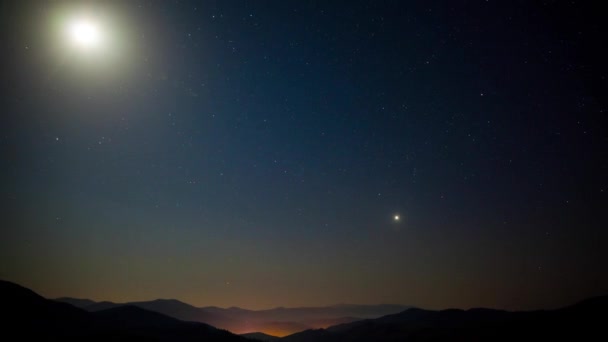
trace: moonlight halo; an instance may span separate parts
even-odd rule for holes
[[[98,26],[94,21],[87,19],[82,18],[72,21],[68,26],[68,33],[71,39],[72,43],[76,46],[87,50],[99,47],[102,40],[102,35]]]

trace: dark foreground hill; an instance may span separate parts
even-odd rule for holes
[[[158,313],[132,306],[123,306],[91,313],[68,304],[45,299],[32,291],[10,282],[0,281],[0,303],[2,303],[2,335],[17,340],[30,340],[63,341],[67,340],[98,341],[216,341],[237,342],[250,341],[244,338],[202,323],[186,322]]]
[[[608,331],[605,327],[608,308],[608,296],[590,299],[566,308],[549,311],[514,312],[485,309],[431,311],[418,309],[410,309],[397,314],[335,326],[325,329],[309,330],[281,338],[286,342],[303,342],[314,341],[319,342],[406,341],[512,341],[523,340],[554,341],[608,340]]]

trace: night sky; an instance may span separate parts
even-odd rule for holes
[[[128,1],[112,2],[4,1],[0,6],[2,73],[0,135],[0,278],[20,283],[48,297],[70,296],[97,300],[126,301],[174,298],[199,306],[238,306],[252,309],[344,303],[392,303],[434,308],[483,306],[510,309],[553,308],[608,292],[608,79],[608,24],[598,6],[570,1],[217,1]],[[65,33],[67,22],[83,16],[93,21],[103,39],[95,47],[76,46]]]

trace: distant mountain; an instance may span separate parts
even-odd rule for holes
[[[216,323],[223,323],[230,320],[229,318],[222,315],[209,312],[174,299],[158,299],[153,301],[133,302],[127,304],[158,312],[183,320],[199,322],[203,322],[214,325]]]
[[[323,307],[311,307],[285,308],[281,307],[272,309],[255,311],[255,315],[266,320],[285,321],[296,321],[301,322],[325,319],[333,319],[347,317],[355,317],[359,319],[368,318],[375,318],[394,313],[400,312],[411,307],[400,305],[343,305],[338,305]]]
[[[375,318],[405,310],[409,306],[395,305],[347,305],[346,304],[323,307],[310,307],[288,308],[280,307],[272,309],[254,311],[234,307],[226,309],[214,307],[203,307],[202,310],[225,317],[229,317],[234,325],[225,324],[218,322],[213,325],[238,333],[258,331],[277,336],[284,336],[308,329],[315,328],[325,328],[332,325],[360,320],[367,318]]]
[[[310,326],[317,328],[326,328],[337,325],[349,323],[362,320],[360,319],[362,318],[352,317],[341,317],[337,318],[331,318],[319,319],[307,321],[305,323]]]
[[[266,334],[259,332],[253,332],[255,333],[251,333],[241,334],[241,336],[246,337],[246,338],[258,341],[271,342],[277,341],[281,339],[282,338]]]
[[[410,309],[397,314],[335,326],[326,329],[308,330],[282,338],[283,342],[304,342],[308,341],[325,342],[400,341],[490,341],[535,340],[608,340],[608,330],[604,329],[606,313],[608,309],[608,296],[591,299],[559,310],[547,311],[513,312],[485,309],[431,311],[418,309]]]
[[[338,342],[340,337],[338,334],[332,333],[327,330],[323,329],[312,329],[297,333],[281,338],[281,342],[313,342],[311,341],[318,342],[333,341],[334,339]],[[369,341],[374,341],[373,339]]]
[[[6,337],[10,336],[20,340],[76,340],[99,341],[115,340],[144,341],[218,341],[241,342],[248,341],[247,339],[202,323],[186,322],[155,312],[132,306],[122,306],[93,313],[85,311],[69,304],[45,299],[32,291],[10,282],[0,280],[0,303],[2,303],[2,334]]]
[[[143,309],[139,307],[127,305],[101,311],[94,313],[97,317],[103,318],[104,322],[109,322],[112,326],[139,336],[148,336],[152,338],[170,341],[195,341],[200,340],[245,342],[246,338],[240,337],[232,334],[226,331],[217,329],[207,324],[195,322],[186,322],[155,312]]]
[[[88,299],[79,299],[67,297],[63,297],[63,298],[54,299],[57,301],[67,303],[78,308],[85,308],[92,305],[96,304],[96,302]]]
[[[102,301],[104,302],[98,302],[84,307],[80,307],[88,311],[93,312],[105,310],[113,308],[123,306],[128,304],[119,304],[107,301]]]
[[[115,303],[106,301],[100,302],[96,302],[85,299],[65,298],[58,298],[57,301],[69,303],[90,312],[95,312],[120,307],[129,305],[164,314],[181,320],[205,323],[224,329],[233,325],[233,323],[230,318],[199,308],[190,305],[174,299],[160,299],[149,301],[122,303]]]
[[[61,298],[57,301],[69,303],[91,312],[130,305],[161,313],[181,320],[207,323],[218,328],[225,329],[237,334],[242,334],[252,332],[263,332],[275,336],[284,336],[313,328],[325,328],[333,325],[351,322],[367,318],[374,318],[402,311],[410,307],[398,305],[350,305],[344,304],[325,307],[276,308],[265,310],[248,310],[236,307],[227,308],[211,307],[198,308],[174,299],[161,299],[150,301],[123,303],[101,302],[95,302],[85,299]]]

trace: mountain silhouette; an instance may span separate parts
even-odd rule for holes
[[[247,339],[202,323],[181,321],[175,318],[133,306],[121,306],[92,313],[81,309],[69,304],[46,299],[30,290],[13,283],[0,280],[0,299],[3,311],[3,334],[21,340],[33,339],[56,340],[81,340],[104,341],[126,340],[133,341],[202,341],[202,340],[239,342]]]
[[[91,312],[95,312],[123,306],[130,305],[157,312],[182,320],[207,323],[215,327],[228,330],[236,334],[243,334],[253,332],[261,332],[274,336],[284,336],[313,328],[326,328],[333,325],[361,320],[367,318],[375,318],[401,311],[409,307],[400,305],[358,305],[344,304],[322,307],[277,308],[264,310],[249,310],[236,307],[222,308],[212,306],[199,308],[174,299],[160,299],[149,301],[131,302],[127,303],[95,302],[87,299],[59,298],[58,301],[69,303]]]
[[[28,289],[6,281],[0,281],[0,301],[3,305],[3,334],[22,340],[35,339],[56,340],[123,341],[249,341],[253,340],[295,342],[432,341],[481,341],[544,340],[608,340],[608,331],[604,328],[606,313],[608,309],[608,296],[591,298],[570,306],[554,310],[514,312],[479,308],[466,310],[454,309],[436,311],[411,308],[395,314],[336,325],[323,329],[310,329],[280,338],[259,332],[238,336],[204,323],[185,321],[137,306],[112,303],[114,307],[92,312],[75,307],[67,302],[88,306],[102,304],[70,299],[60,302],[46,299]],[[182,313],[192,309],[190,305],[172,300],[158,300],[145,303]],[[248,310],[229,308],[226,312],[243,312]],[[276,308],[279,313],[290,309]]]
[[[306,341],[329,342],[395,341],[509,341],[526,339],[539,340],[607,340],[608,333],[604,327],[605,314],[608,309],[608,296],[590,299],[562,309],[545,311],[511,312],[498,310],[482,309],[459,310],[455,309],[436,311],[413,309],[375,319],[369,319],[335,326],[325,329],[309,330],[281,338],[286,342],[302,342]]]
[[[88,299],[79,299],[68,297],[64,297],[55,299],[57,301],[67,303],[78,308],[85,308],[92,305],[96,304],[96,302]]]
[[[259,332],[255,332],[253,333],[248,333],[240,335],[246,338],[258,341],[269,342],[273,342],[281,340],[281,338],[279,337],[274,336],[266,334]]]

